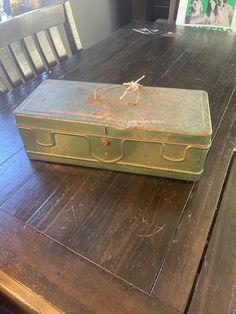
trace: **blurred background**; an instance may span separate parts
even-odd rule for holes
[[[70,0],[77,28],[78,29],[83,47],[86,48],[94,44],[107,37],[112,32],[131,21],[133,16],[133,0]],[[2,21],[23,13],[42,7],[63,2],[59,0],[0,0],[0,13]]]
[[[152,21],[159,19],[168,19],[170,4],[170,0],[90,0],[70,0],[77,28],[79,32],[83,48],[89,47],[105,38],[114,31],[133,20]],[[34,9],[63,2],[63,0],[0,0],[0,19],[5,20],[12,17]],[[176,0],[175,17],[176,17],[179,0]]]

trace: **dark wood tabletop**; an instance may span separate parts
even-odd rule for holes
[[[131,25],[122,28],[94,47],[81,51],[75,56],[56,67],[52,71],[0,97],[0,292],[28,311],[44,313],[136,313],[233,313],[236,308],[236,199],[235,195],[236,177],[236,163],[233,157],[236,144],[236,92],[236,35],[227,33],[162,25],[148,24],[148,27],[157,27],[161,32],[155,35],[144,35],[134,32]],[[31,161],[27,157],[14,120],[13,111],[44,79],[51,78],[97,82],[121,83],[137,79],[145,74],[144,85],[206,90],[209,95],[213,130],[212,145],[206,161],[204,174],[198,183],[95,169]]]

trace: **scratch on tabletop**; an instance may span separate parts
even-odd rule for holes
[[[151,234],[143,235],[139,235],[140,237],[144,237],[148,238],[153,236],[161,231],[166,225],[165,223],[164,225],[152,233]]]

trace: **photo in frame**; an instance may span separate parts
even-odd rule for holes
[[[178,25],[184,25],[192,27],[224,31],[232,32],[236,32],[236,10],[235,8],[236,4],[236,0],[180,0],[179,6],[176,23]]]

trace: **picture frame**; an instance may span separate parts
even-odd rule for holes
[[[236,0],[180,0],[176,23],[178,25],[183,25],[191,27],[207,29],[222,31],[232,32],[236,32]]]

